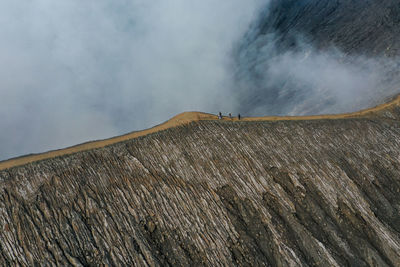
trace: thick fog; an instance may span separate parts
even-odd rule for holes
[[[40,0],[23,1],[3,0],[0,5],[0,114],[2,129],[0,133],[0,159],[59,148],[95,139],[104,138],[146,128],[162,122],[181,112],[195,110],[215,113],[220,110],[234,111],[235,101],[229,94],[232,80],[229,66],[231,49],[245,32],[264,2],[260,0],[198,1],[172,0],[165,1],[121,0],[74,0],[62,1]]]
[[[277,46],[275,33],[253,37],[261,10],[264,17],[268,13],[267,0],[192,1],[176,0],[163,1],[123,0],[77,0],[59,1],[41,0],[19,1],[3,0],[0,6],[0,117],[2,128],[0,135],[0,160],[29,153],[35,153],[117,135],[154,126],[183,111],[221,112],[248,115],[290,115],[332,113],[351,111],[370,105],[398,90],[393,78],[398,61],[346,55],[334,47],[321,51],[316,49],[299,35],[299,45],[294,49],[281,50]]]
[[[383,102],[400,91],[399,58],[375,57],[370,57],[358,54],[346,54],[333,46],[322,49],[317,49],[300,34],[296,35],[296,46],[287,48],[277,45],[278,36],[273,33],[243,39],[237,57],[235,69],[236,77],[235,98],[241,100],[237,108],[249,115],[309,115],[351,112],[370,107]]]

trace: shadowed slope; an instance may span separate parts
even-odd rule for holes
[[[352,112],[370,107],[384,102],[385,98],[399,93],[400,83],[399,63],[400,49],[400,6],[398,1],[390,0],[271,0],[244,37],[238,45],[235,54],[235,86],[233,90],[238,96],[240,111],[257,116],[266,114],[281,115],[303,115]]]
[[[98,148],[134,138],[161,131],[166,129],[183,125],[193,122],[204,120],[216,120],[218,119],[216,115],[198,112],[185,112],[176,116],[164,123],[146,130],[129,133],[125,135],[97,141],[89,142],[70,147],[63,149],[37,154],[24,156],[0,162],[0,170],[26,164],[32,162],[47,159],[54,157],[75,153],[86,150]],[[353,118],[378,115],[383,112],[394,108],[400,106],[400,96],[397,96],[395,99],[379,106],[356,112],[343,114],[329,115],[305,116],[277,116],[253,117],[243,118],[243,121],[268,121],[291,120],[309,120],[332,119],[336,119]],[[228,120],[237,121],[237,118],[231,119],[224,117],[223,120]]]
[[[196,117],[198,113],[183,114],[166,123],[172,128],[98,148],[48,159],[0,171],[0,265],[47,265],[98,266],[103,264],[111,266],[202,266],[400,266],[400,111],[398,99],[390,104],[351,115],[314,117],[308,121],[301,117],[290,120],[267,118],[263,121],[215,121],[211,115]]]

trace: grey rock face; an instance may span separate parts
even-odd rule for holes
[[[279,44],[285,48],[296,45],[295,35],[301,34],[318,47],[328,47],[333,45],[350,54],[358,54],[396,56],[400,54],[400,5],[397,1],[389,0],[353,0],[349,1],[331,0],[308,0],[304,1],[294,0],[272,0],[267,14],[261,18],[258,27],[258,34],[278,33],[281,43]]]
[[[271,0],[260,16],[239,43],[233,53],[235,60],[232,68],[235,75],[235,84],[232,90],[239,102],[238,107],[242,112],[253,116],[272,115],[306,115],[351,112],[379,104],[385,98],[400,93],[400,59],[400,6],[397,0]]]
[[[93,265],[179,266],[183,265],[296,266],[400,266],[400,111],[395,108],[370,118],[305,121],[249,122],[204,121],[175,128],[102,148],[46,160],[0,171],[0,265],[44,266],[59,265],[89,266]]]

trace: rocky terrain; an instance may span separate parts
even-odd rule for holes
[[[92,266],[104,265],[171,266],[191,265],[286,266],[400,266],[400,108],[398,101],[379,110],[350,118],[276,121],[198,121],[99,148],[0,170],[0,265],[45,266],[55,265]]]
[[[258,20],[254,22],[233,53],[235,58],[235,64],[236,85],[233,90],[239,99],[241,112],[255,116],[269,115],[304,115],[351,112],[376,105],[388,97],[400,93],[400,5],[398,1],[385,0],[270,0],[261,13]]]
[[[400,54],[400,3],[392,0],[354,0],[350,1],[344,0],[307,0],[303,1],[293,0],[271,0],[271,4],[266,11],[267,15],[263,13],[257,26],[257,32],[254,36],[271,33],[277,33],[280,42],[279,47],[286,49],[287,47],[296,45],[296,35],[300,33],[311,42],[321,48],[328,47],[333,45],[349,54],[384,55],[389,57]]]
[[[400,96],[377,108],[351,114],[302,117],[268,117],[216,120],[216,116],[203,113],[184,113],[155,128],[101,141],[92,142],[65,149],[0,162],[0,266],[400,266]],[[299,103],[308,108],[304,114],[316,114],[324,108],[339,102],[324,91],[320,95],[309,93],[309,86],[295,87],[300,84],[292,77],[267,86],[263,76],[267,43],[272,40],[274,45],[273,56],[291,52],[309,56],[307,48],[320,59],[320,52],[333,46],[340,49],[340,67],[364,61],[353,55],[383,60],[386,81],[376,88],[371,98],[378,102],[399,90],[397,61],[391,61],[399,55],[399,4],[392,0],[325,0],[317,1],[273,0],[237,49],[237,76],[248,77],[252,83],[244,79],[244,86],[247,96],[241,100],[244,106],[255,108],[267,106],[270,115],[285,113]],[[361,90],[359,97],[346,97],[349,102],[357,102],[366,92]],[[299,43],[299,35],[312,49]]]

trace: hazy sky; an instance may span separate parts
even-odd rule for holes
[[[60,1],[44,0],[2,0],[0,5],[0,117],[2,128],[0,134],[0,159],[67,146],[90,140],[108,137],[152,126],[162,122],[180,112],[194,110],[213,112],[221,110],[234,111],[235,99],[230,99],[229,91],[232,81],[229,69],[231,48],[244,33],[266,0],[193,1],[177,0],[64,0]]]

